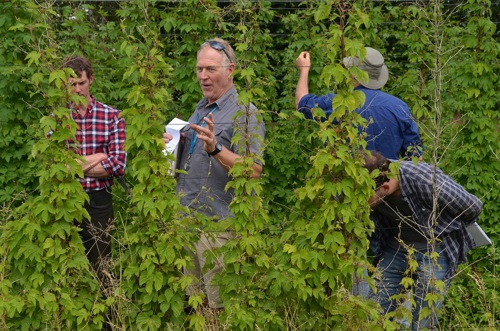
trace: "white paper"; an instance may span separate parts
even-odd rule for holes
[[[187,125],[190,123],[177,118],[173,118],[170,123],[166,125],[165,129],[167,133],[171,134],[173,136],[172,140],[168,143],[164,152],[165,154],[168,152],[173,154],[176,149],[176,148],[179,143],[182,129]]]
[[[488,245],[491,245],[492,243],[491,239],[489,238],[483,230],[478,224],[479,223],[475,222],[474,223],[466,227],[467,230],[472,237],[476,245],[476,247]]]

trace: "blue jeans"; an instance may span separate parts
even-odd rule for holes
[[[368,299],[373,296],[373,292],[368,283],[362,278],[358,277],[358,275],[354,273],[353,283],[352,294],[356,296],[360,295],[361,296]],[[378,241],[373,235],[369,239],[369,247],[371,251],[368,252],[369,257],[373,258],[373,256],[377,250],[378,245]],[[364,277],[368,276],[368,272],[365,268]]]
[[[398,302],[409,309],[410,305],[408,299],[411,294],[415,301],[415,307],[412,313],[412,317],[411,330],[415,331],[426,328],[429,330],[436,330],[438,321],[437,316],[437,311],[442,307],[442,299],[450,282],[446,279],[444,288],[437,289],[433,280],[443,280],[449,266],[448,258],[444,252],[442,252],[441,247],[437,246],[436,251],[439,255],[437,263],[433,262],[427,253],[416,252],[412,259],[416,261],[418,266],[411,276],[414,282],[410,289],[405,289],[401,283],[408,267],[407,251],[390,248],[385,249],[376,268],[381,272],[381,279],[376,281],[377,293],[373,295],[379,302],[384,312],[387,313],[395,310],[398,306]],[[430,305],[425,298],[428,292],[437,294],[438,300]],[[420,317],[420,313],[423,308],[430,308],[430,315],[424,317]],[[410,324],[406,319],[396,320],[404,326],[410,327]],[[391,297],[402,293],[402,296],[398,299]]]

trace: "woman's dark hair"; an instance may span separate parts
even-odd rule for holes
[[[375,187],[378,188],[390,179],[386,176],[389,171],[389,166],[391,162],[380,153],[375,151],[369,151],[369,153],[364,153],[365,157],[365,162],[364,166],[371,174],[374,170],[379,169],[380,173],[375,179]]]

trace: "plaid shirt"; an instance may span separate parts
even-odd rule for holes
[[[86,115],[83,117],[78,113],[77,108],[72,107],[71,116],[78,126],[75,139],[68,139],[68,147],[73,149],[77,154],[84,156],[99,153],[104,153],[108,155],[107,159],[100,163],[110,176],[105,178],[100,178],[86,177],[78,179],[86,192],[104,189],[113,185],[113,177],[123,176],[125,170],[127,154],[124,150],[124,144],[126,136],[125,123],[124,118],[119,116],[119,111],[97,101],[92,96],[92,101],[88,106]]]
[[[424,162],[419,162],[415,164],[411,161],[400,161],[399,183],[402,199],[408,203],[413,214],[413,219],[426,234],[428,238],[432,238],[429,234],[433,231],[435,236],[449,259],[450,268],[444,277],[449,278],[455,273],[457,265],[466,261],[468,251],[476,246],[466,227],[477,220],[482,210],[482,202],[475,196],[469,193],[461,186],[439,169]],[[394,233],[386,229],[391,228],[390,222],[380,213],[374,211],[372,215],[377,225],[377,236],[379,240],[379,253],[383,250],[387,241]],[[437,204],[435,214],[437,218],[433,216],[433,208],[435,200]]]

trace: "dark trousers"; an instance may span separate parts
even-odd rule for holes
[[[110,270],[111,246],[111,242],[110,229],[113,224],[114,217],[111,192],[109,188],[103,190],[87,192],[89,196],[90,200],[84,204],[84,208],[88,211],[91,220],[84,220],[81,225],[82,230],[80,233],[85,249],[86,254],[88,258],[92,268],[96,273],[104,288],[108,282],[104,272]]]

